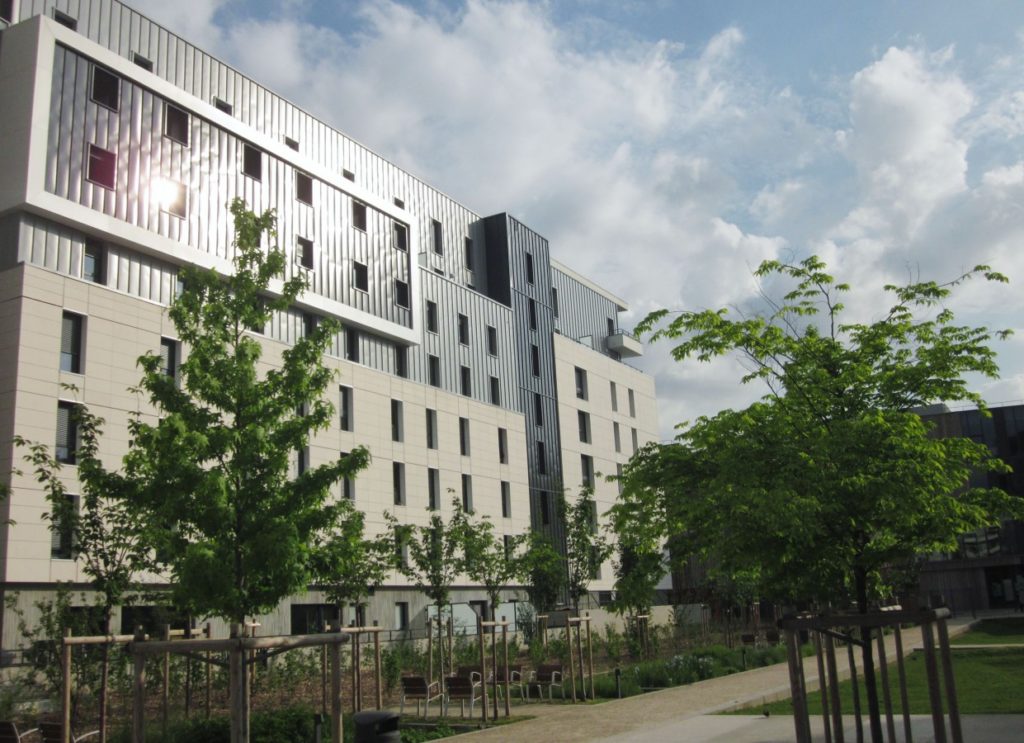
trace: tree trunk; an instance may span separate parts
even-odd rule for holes
[[[101,646],[101,670],[99,712],[100,743],[107,743],[107,722],[109,663],[109,644],[105,642]],[[111,632],[110,619],[112,609],[108,606],[104,606],[103,633],[109,636]]]
[[[862,627],[861,632],[863,667],[863,675],[868,706],[871,735],[873,743],[882,743],[883,737],[878,696],[874,668],[872,641],[872,629],[868,627]],[[856,567],[854,573],[858,612],[865,615],[868,609],[867,590],[867,577],[865,568]]]

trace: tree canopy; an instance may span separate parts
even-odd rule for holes
[[[764,591],[777,598],[827,601],[850,595],[864,611],[868,599],[886,590],[886,571],[921,554],[950,547],[960,533],[1020,511],[1018,503],[999,490],[967,487],[971,472],[1004,468],[985,446],[964,438],[936,438],[913,409],[936,401],[965,401],[985,405],[964,377],[971,372],[994,378],[998,373],[991,341],[1006,334],[957,324],[945,301],[962,282],[977,278],[1004,283],[1003,276],[981,265],[944,284],[928,281],[884,288],[894,299],[882,318],[868,323],[844,322],[842,296],[851,289],[830,276],[823,261],[813,256],[795,265],[768,260],[755,271],[758,277],[778,277],[795,285],[780,301],[765,297],[766,311],[748,317],[725,309],[672,313],[662,310],[647,316],[637,331],[672,343],[675,359],[707,361],[725,354],[736,354],[749,370],[742,381],[763,380],[769,393],[744,410],[726,410],[683,427],[675,443],[648,446],[626,467],[620,516],[626,526],[630,512],[638,528],[676,539],[675,550],[710,557],[727,573],[755,577]]]
[[[256,215],[237,199],[230,205],[235,227],[234,271],[227,276],[194,267],[184,268],[184,289],[168,311],[179,338],[189,350],[177,377],[168,374],[159,355],[149,353],[138,360],[145,373],[139,387],[160,416],[154,421],[138,415],[130,424],[131,446],[124,465],[132,504],[149,529],[158,557],[170,572],[177,602],[199,615],[216,615],[241,624],[246,617],[270,611],[286,596],[305,589],[311,581],[316,538],[334,529],[345,511],[331,495],[332,486],[364,468],[370,455],[360,446],[347,456],[296,472],[297,452],[306,450],[312,433],[328,427],[335,410],[324,394],[335,374],[321,360],[338,323],[324,319],[281,353],[280,365],[261,364],[263,345],[252,333],[261,333],[273,315],[291,308],[306,285],[301,275],[283,282],[274,294],[270,283],[285,274],[286,254],[274,245],[273,212]]]

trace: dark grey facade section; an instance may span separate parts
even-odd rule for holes
[[[618,358],[618,354],[607,350],[607,336],[618,329],[618,305],[607,297],[560,271],[556,267],[552,267],[552,284],[557,293],[558,313],[555,319],[555,330],[567,337],[582,343],[603,354]]]

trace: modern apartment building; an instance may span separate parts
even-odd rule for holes
[[[453,494],[509,535],[540,528],[561,539],[554,498],[564,487],[571,497],[582,483],[593,484],[601,512],[614,502],[618,487],[599,476],[616,473],[638,447],[658,436],[653,379],[624,362],[643,348],[617,325],[625,302],[551,259],[547,240],[508,214],[478,215],[218,60],[115,0],[0,0],[0,481],[11,488],[0,515],[13,521],[0,528],[0,590],[27,611],[58,582],[86,583],[72,545],[43,518],[47,499],[32,477],[13,473],[22,456],[11,441],[15,434],[56,446],[71,493],[76,487],[70,405],[82,402],[107,421],[101,451],[113,466],[127,449],[127,417],[144,403],[128,389],[139,381],[138,356],[159,349],[170,369],[187,355],[166,315],[184,264],[230,271],[232,226],[226,204],[240,196],[255,210],[276,210],[279,244],[290,256],[287,275],[305,274],[310,287],[297,305],[260,330],[268,366],[320,317],[336,317],[342,324],[325,361],[336,371],[337,422],[297,456],[296,467],[324,461],[363,443],[372,451],[372,466],[335,495],[354,499],[372,529],[382,529],[385,510],[407,523],[426,523],[430,508],[449,511]],[[367,618],[397,629],[422,623],[427,600],[396,575],[373,596]],[[262,619],[263,633],[298,631],[317,625],[332,612],[312,589]],[[1,627],[3,648],[18,643],[10,610]],[[592,586],[595,592],[609,592],[614,578],[609,563]],[[455,602],[481,601],[480,588],[461,584]]]

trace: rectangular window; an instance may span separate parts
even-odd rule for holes
[[[368,291],[368,266],[362,263],[353,261],[353,267],[352,280],[354,288],[364,292]]]
[[[117,157],[115,153],[101,148],[89,143],[87,170],[87,180],[95,184],[111,190],[115,188]]]
[[[356,363],[360,363],[360,335],[358,330],[354,328],[348,328],[345,332],[345,349],[346,359]]]
[[[632,447],[632,451],[635,455],[638,449],[638,434],[636,428],[632,428],[631,431]]]
[[[355,178],[354,172],[343,168],[342,173],[344,179],[354,182]]]
[[[438,510],[440,502],[440,485],[439,470],[435,468],[428,468],[428,508],[431,510]]]
[[[546,450],[544,442],[537,442],[536,446],[537,456],[537,466],[539,474],[546,474],[547,472]]]
[[[262,181],[262,152],[254,146],[247,144],[243,144],[243,174],[257,181]]]
[[[367,206],[361,202],[353,201],[352,204],[352,218],[353,226],[357,229],[365,232],[367,229]]]
[[[585,400],[588,399],[587,380],[587,375],[586,371],[578,367],[574,367],[575,388],[577,398]]]
[[[395,287],[395,303],[399,306],[406,308],[410,307],[409,291],[409,287],[408,283],[396,279],[394,283]]]
[[[66,464],[75,464],[78,436],[76,415],[77,405],[71,402],[59,401],[58,404],[56,434],[55,455],[57,461]]]
[[[328,626],[337,626],[340,620],[338,606],[333,604],[292,604],[290,608],[291,622],[291,635],[312,634],[318,634],[328,631]],[[131,632],[134,624],[126,624],[126,629]]]
[[[542,525],[550,525],[550,509],[548,495],[546,492],[540,491],[538,494],[538,501],[541,521]]]
[[[161,372],[166,376],[175,380],[178,378],[179,358],[179,343],[175,340],[167,338],[161,338]]]
[[[460,388],[461,394],[468,397],[472,395],[471,384],[471,371],[469,367],[465,366],[460,366]]]
[[[526,252],[525,256],[526,276],[528,283],[533,284],[535,283],[534,263],[532,254]]]
[[[82,374],[82,366],[83,316],[65,311],[62,316],[60,366],[60,370],[77,374]]]
[[[354,478],[348,477],[344,477],[342,481],[342,496],[345,500],[354,501],[356,496],[355,491],[355,483]],[[343,459],[348,456],[348,452],[341,452],[340,459]]]
[[[499,377],[492,376],[489,378],[490,386],[490,402],[495,405],[501,405],[500,382]]]
[[[56,22],[74,31],[77,31],[77,19],[67,14],[60,11],[55,8],[53,11],[53,17]]]
[[[428,449],[438,449],[438,439],[437,416],[436,410],[427,408],[426,411],[426,445]]]
[[[607,333],[609,336],[615,334],[616,329],[614,320],[611,318],[607,318]]]
[[[296,469],[297,475],[301,476],[303,474],[307,471],[309,464],[309,451],[308,447],[297,449],[297,465]]]
[[[617,422],[613,422],[613,429],[614,447],[616,452],[621,452],[621,439],[619,423]]]
[[[408,235],[406,226],[403,223],[393,222],[393,235],[394,247],[399,250],[404,251],[408,251]]]
[[[435,302],[428,300],[426,304],[426,328],[428,332],[437,333],[438,331],[438,315],[437,306]]]
[[[403,568],[408,568],[408,545],[406,541],[406,537],[404,533],[395,533],[395,554],[398,564]]]
[[[464,260],[465,268],[471,271],[474,270],[473,249],[473,241],[470,237],[466,237],[464,243]]]
[[[190,116],[186,111],[171,104],[165,102],[164,107],[164,128],[163,132],[164,136],[187,147],[190,141]]]
[[[618,492],[620,496],[623,492],[623,484],[622,480],[623,474],[623,465],[620,463],[616,463],[616,474],[617,480],[616,480]]]
[[[401,209],[405,209],[405,204],[404,200],[398,197],[393,197],[393,201],[394,205]]]
[[[635,398],[633,389],[627,389],[628,395],[628,399],[629,417],[636,417]]]
[[[285,145],[294,151],[299,151],[299,143],[297,140],[287,136],[284,137],[284,141]]]
[[[543,426],[543,422],[544,418],[543,413],[543,405],[541,396],[537,393],[534,393],[534,403],[535,425],[538,426]]]
[[[610,381],[610,391],[611,409],[616,412],[618,411],[617,390],[616,384],[614,381]]]
[[[432,249],[435,254],[439,255],[443,255],[443,234],[441,221],[435,220],[431,220]]]
[[[494,356],[498,356],[498,342],[497,329],[491,326],[487,326],[487,350],[490,355]]]
[[[469,345],[469,320],[467,316],[459,313],[457,317],[458,337],[459,343],[463,345]]]
[[[395,345],[395,372],[398,377],[403,378],[408,378],[408,349],[403,346]]]
[[[405,484],[405,469],[403,463],[393,462],[393,489],[394,505],[403,506],[406,504]]]
[[[339,399],[340,429],[343,431],[354,431],[354,409],[353,388],[343,385],[339,387]]]
[[[468,418],[459,417],[460,451],[462,456],[470,456],[470,422]]]
[[[393,442],[402,442],[404,438],[403,404],[401,401],[392,399],[391,402],[391,437]]]
[[[533,377],[540,377],[540,366],[539,349],[536,344],[531,344],[531,367]]]
[[[315,332],[321,321],[321,318],[316,314],[307,312],[303,312],[302,316],[303,324],[303,337],[311,337]]]
[[[472,476],[464,473],[461,478],[462,482],[462,501],[463,509],[466,513],[473,511]]]
[[[296,172],[295,177],[296,199],[299,201],[308,205],[312,205],[313,201],[313,181],[311,176],[301,172]]]
[[[408,602],[395,602],[394,623],[393,630],[407,630],[409,627],[409,606]]]
[[[51,521],[51,559],[71,560],[75,558],[74,549],[74,530],[71,521],[55,517]],[[71,495],[65,495],[69,511],[77,514],[79,506],[79,500],[77,496]]]
[[[432,355],[428,355],[428,383],[432,386],[437,387],[441,387],[440,374],[440,361],[438,356]]]
[[[559,317],[559,312],[558,297],[557,288],[553,287],[552,286],[551,295],[552,306],[554,317]]]
[[[584,411],[578,411],[578,418],[579,440],[583,443],[591,443],[590,421],[590,417],[588,413]]]
[[[121,79],[111,72],[99,66],[93,66],[92,82],[90,94],[91,100],[115,112],[119,110],[120,86]]]
[[[311,240],[301,237],[297,237],[297,247],[296,251],[298,255],[300,265],[307,269],[313,269],[314,265],[314,254],[313,243]]]
[[[95,241],[87,240],[84,251],[83,262],[82,278],[88,281],[95,283],[105,284],[105,253],[103,245]]]
[[[511,518],[511,498],[510,483],[506,481],[501,481],[501,496],[502,518]]]
[[[214,106],[220,111],[231,116],[233,113],[233,105],[225,100],[214,96],[213,101]]]
[[[581,455],[581,469],[582,483],[585,487],[594,488],[594,475],[593,460],[591,456],[583,454],[585,455]]]
[[[531,330],[537,330],[538,324],[536,302],[532,299],[528,299],[528,307],[529,325]]]
[[[157,200],[162,210],[180,218],[185,218],[187,214],[187,192],[184,184],[166,179],[157,179],[153,185]]]
[[[498,436],[499,463],[504,464],[508,464],[508,444],[507,429],[498,427]]]

